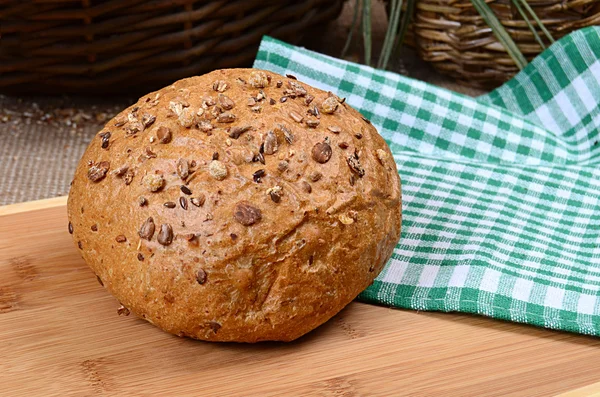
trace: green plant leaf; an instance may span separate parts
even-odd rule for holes
[[[391,8],[390,10],[388,26],[378,62],[377,67],[381,69],[385,69],[393,50],[394,46],[394,42],[400,19],[402,4],[402,0],[391,0]]]
[[[522,7],[521,8],[520,0],[512,0],[513,3],[515,7],[533,34],[535,39],[543,50],[547,48],[546,47],[543,41],[537,32],[536,28],[533,25],[526,14],[525,13]]]
[[[555,41],[554,39],[543,23],[541,21],[537,15],[529,5],[527,1],[528,0],[519,0],[524,8],[529,12],[532,17],[551,43],[554,43]]]
[[[518,47],[487,3],[483,0],[471,0],[471,3],[486,22],[494,34],[520,69],[522,69],[528,64],[526,59]]]
[[[371,33],[371,0],[364,0],[363,6],[362,23],[364,49],[365,64],[369,66],[371,65],[372,31]]]
[[[404,41],[404,39],[413,16],[416,2],[418,0],[406,0],[406,9],[402,15],[402,19],[400,24],[400,28],[395,41],[394,46],[394,56],[400,56],[400,50]]]
[[[393,55],[398,57],[411,21],[417,0],[391,0],[389,19],[389,23],[384,40],[377,67],[385,69]],[[520,69],[526,66],[527,60],[509,34],[485,0],[471,0],[472,4],[491,29],[494,34]],[[345,56],[350,46],[355,28],[357,27],[362,31],[364,52],[364,61],[366,65],[371,65],[372,43],[371,0],[355,0],[354,10],[351,28],[342,52],[342,57]],[[526,0],[511,0],[519,13],[533,34],[535,39],[544,50],[546,46],[532,22],[535,22],[551,44],[555,40],[535,13]],[[405,10],[401,10],[404,2]],[[357,20],[360,13],[360,19]]]
[[[349,33],[342,51],[341,54],[341,58],[344,58],[350,46],[352,40],[353,34],[353,33],[356,27],[357,18],[358,14],[361,4],[361,0],[356,0],[355,3],[354,7],[354,11],[351,25]]]

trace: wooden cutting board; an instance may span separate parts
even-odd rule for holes
[[[97,282],[80,257],[67,232],[66,199],[61,198],[0,208],[0,396],[67,395],[164,396],[344,396],[457,395],[463,396],[520,395],[552,395],[567,392],[569,396],[590,395],[599,391],[600,373],[600,339],[536,328],[467,315],[405,311],[357,303],[353,303],[322,327],[293,343],[265,343],[253,345],[215,344],[179,338],[165,333],[134,316],[120,317],[116,314],[118,304]]]

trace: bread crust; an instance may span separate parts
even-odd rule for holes
[[[401,218],[400,179],[389,147],[371,124],[338,97],[288,77],[254,69],[228,69],[182,80],[144,97],[109,122],[92,141],[77,167],[68,200],[69,227],[83,258],[110,293],[130,311],[170,333],[210,341],[257,342],[267,340],[292,341],[330,319],[371,283],[389,258],[400,236]]]

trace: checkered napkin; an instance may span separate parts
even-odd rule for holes
[[[471,98],[395,74],[325,56],[265,36],[253,66],[282,74],[291,73],[306,83],[337,93],[372,121],[391,148],[402,179],[403,226],[401,239],[386,267],[376,280],[359,298],[363,301],[409,309],[466,312],[545,327],[600,336],[600,83],[600,28],[588,28],[571,34],[553,45],[504,86],[482,97]]]

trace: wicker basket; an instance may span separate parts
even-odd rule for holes
[[[470,0],[417,0],[414,19],[412,38],[422,59],[428,61],[440,72],[451,76],[468,85],[490,88],[497,86],[509,79],[518,72],[518,68],[472,5]],[[556,40],[575,29],[600,23],[600,0],[529,0],[528,2]],[[530,60],[542,51],[540,46],[510,0],[490,0],[489,4],[526,57]]]
[[[0,8],[0,92],[103,93],[125,92],[138,93],[161,87],[183,77],[200,74],[218,68],[246,66],[251,64],[262,36],[266,33],[295,43],[307,29],[314,29],[339,15],[344,0],[83,0],[7,0]]]

